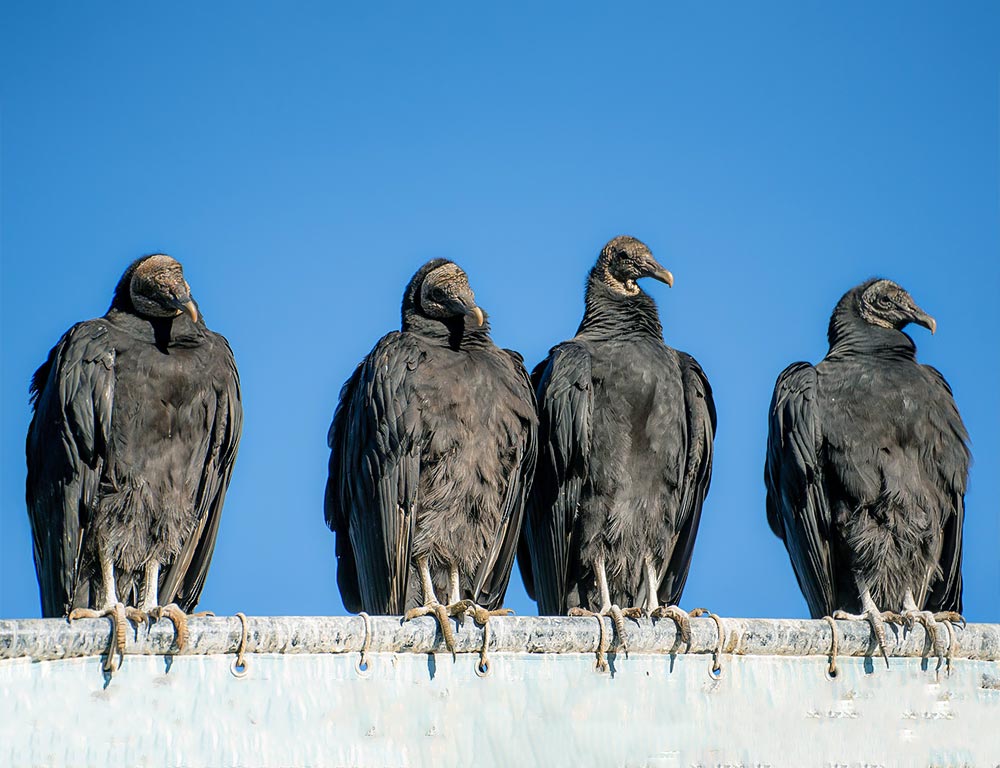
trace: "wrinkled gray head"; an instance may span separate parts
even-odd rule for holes
[[[669,286],[673,286],[673,275],[655,260],[649,248],[641,241],[633,237],[623,235],[610,240],[601,251],[596,267],[599,278],[614,292],[624,296],[633,296],[640,292],[636,280],[646,277],[651,277],[665,283]]]
[[[164,254],[154,254],[140,260],[133,264],[127,286],[132,307],[136,313],[150,317],[164,318],[177,316],[186,311],[193,321],[197,323],[198,311],[191,297],[190,288],[184,277],[181,264],[171,257]]]
[[[901,330],[910,323],[915,323],[925,327],[933,334],[936,329],[936,321],[916,304],[910,294],[897,284],[887,279],[876,279],[861,286],[856,298],[858,315],[870,325]]]
[[[456,264],[448,260],[429,270],[422,279],[419,290],[419,307],[422,314],[428,317],[440,320],[444,320],[467,315],[475,318],[477,325],[482,326],[484,321],[484,314],[476,304],[475,297],[465,272]]]

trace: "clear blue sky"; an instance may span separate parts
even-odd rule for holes
[[[433,3],[366,4],[217,2],[168,4],[10,2],[0,25],[2,65],[2,489],[0,519],[0,616],[36,616],[39,610],[23,491],[28,377],[71,323],[103,314],[120,273],[136,255],[163,250],[179,258],[210,326],[229,337],[242,374],[246,429],[201,607],[222,613],[335,614],[344,611],[335,586],[333,540],[322,519],[327,430],[341,383],[380,336],[397,326],[401,291],[413,271],[428,257],[452,257],[468,271],[479,302],[491,313],[496,343],[520,350],[531,366],[575,330],[581,314],[584,277],[606,239],[623,232],[639,236],[677,277],[675,287],[645,286],[659,303],[667,342],[698,357],[714,386],[719,415],[715,472],[683,604],[743,616],[806,616],[785,550],[766,526],[762,477],[768,403],[777,374],[791,361],[823,357],[828,314],[843,291],[874,274],[896,279],[939,321],[937,336],[914,328],[920,359],[940,368],[953,386],[976,456],[966,505],[965,610],[971,620],[1000,621],[1000,349],[996,340],[1000,285],[1000,45],[1000,6],[994,3],[730,3],[527,4]],[[507,603],[521,614],[534,612],[515,575]]]

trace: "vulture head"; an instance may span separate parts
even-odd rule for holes
[[[894,282],[882,278],[863,284],[857,296],[857,311],[861,318],[870,325],[901,330],[910,323],[915,323],[929,329],[933,335],[936,329],[936,321],[916,304],[910,294]]]
[[[618,236],[607,243],[602,250],[597,263],[597,270],[602,281],[616,293],[625,296],[634,296],[640,291],[636,282],[640,278],[651,277],[673,287],[673,275],[656,261],[648,247],[638,239],[628,236]]]
[[[125,272],[118,284],[112,306],[122,310],[153,318],[171,318],[186,312],[195,323],[198,319],[198,309],[191,297],[190,287],[184,278],[181,264],[171,257],[164,254],[155,254],[137,259]]]
[[[406,327],[413,314],[448,324],[456,319],[471,318],[479,328],[485,321],[484,311],[478,307],[466,273],[456,263],[442,259],[435,259],[426,263],[412,278],[407,288],[403,304],[403,322]]]

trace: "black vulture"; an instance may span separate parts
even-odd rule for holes
[[[34,375],[30,388],[34,411],[27,437],[27,504],[33,533],[34,555],[44,616],[111,616],[119,655],[125,648],[125,618],[144,621],[163,615],[174,623],[180,648],[186,640],[185,616],[198,602],[214,549],[224,497],[231,475],[242,429],[240,386],[233,355],[225,338],[207,328],[191,295],[180,264],[168,255],[154,254],[133,261],[117,284],[110,308],[103,317],[78,323],[66,332]],[[111,651],[106,668],[114,668]]]
[[[901,329],[913,322],[935,332],[936,324],[899,285],[884,279],[872,279],[848,291],[838,302],[828,327],[829,352],[816,367],[801,361],[786,368],[777,380],[769,413],[769,433],[765,471],[767,519],[773,532],[783,539],[812,617],[863,618],[869,622],[886,661],[884,620],[921,622],[935,639],[934,620],[961,621],[962,599],[961,552],[965,493],[970,459],[966,432],[947,382],[935,368],[917,363],[914,341]]]
[[[606,243],[588,277],[584,315],[574,338],[553,348],[532,374],[539,408],[539,460],[518,562],[529,595],[537,600],[541,615],[588,614],[611,615],[624,644],[622,616],[649,615],[674,619],[685,643],[690,636],[688,614],[676,607],[686,582],[702,508],[710,484],[716,416],[711,389],[702,368],[691,356],[665,345],[656,304],[635,282],[649,276],[672,287],[674,277],[656,261],[647,246],[633,237],[619,236]]]
[[[452,261],[433,259],[419,269],[408,284],[402,301],[402,329],[383,336],[344,385],[327,440],[331,451],[325,501],[326,522],[336,535],[337,581],[346,609],[380,614],[435,615],[449,649],[454,649],[454,636],[446,618],[473,612],[478,622],[499,611],[508,585],[536,455],[537,421],[529,378],[519,354],[494,346],[485,313],[477,306],[465,272]],[[446,596],[447,605],[440,604],[437,595]]]

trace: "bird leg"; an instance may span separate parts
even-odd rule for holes
[[[407,611],[402,620],[407,621],[426,615],[433,615],[436,619],[440,628],[447,649],[452,653],[453,659],[456,659],[456,644],[454,633],[448,620],[450,616],[464,616],[472,605],[472,601],[456,600],[446,606],[441,604],[437,599],[435,594],[427,556],[418,556],[416,560],[417,568],[421,579],[422,591],[424,598],[424,605]],[[458,577],[457,567],[453,565],[449,575],[453,599],[459,596]]]
[[[158,603],[159,575],[160,563],[152,560],[145,565],[143,585],[143,595],[139,609],[127,609],[134,612],[134,616],[130,613],[130,619],[147,623],[164,618],[170,620],[174,627],[175,635],[175,643],[179,651],[183,651],[186,647],[189,639],[189,631],[187,625],[187,619],[192,616],[215,616],[211,611],[205,611],[187,614],[175,603],[171,603],[162,607]]]
[[[124,657],[126,642],[126,627],[129,616],[127,608],[117,599],[113,564],[110,558],[100,553],[99,558],[105,595],[101,609],[76,608],[71,611],[66,619],[70,622],[83,618],[98,618],[107,617],[111,619],[112,629],[103,669],[109,674],[115,671]],[[119,663],[115,662],[116,655]]]
[[[647,615],[654,619],[669,618],[676,624],[679,636],[682,642],[689,645],[691,632],[689,617],[702,615],[702,613],[687,613],[675,605],[661,606],[658,597],[658,588],[659,584],[652,558],[647,555],[644,561],[644,572],[646,583],[646,602],[644,606],[631,607],[622,609],[622,615],[629,618],[637,618]]]
[[[159,562],[151,561],[146,564],[144,569],[142,597],[138,608],[130,607],[125,608],[128,618],[137,624],[142,623],[148,626],[152,620],[151,612],[157,607],[157,599],[159,568]]]
[[[451,564],[449,570],[450,602],[452,605],[461,601],[460,582],[457,564]]]
[[[581,608],[574,608],[569,611],[569,616],[610,616],[612,620],[622,648],[626,655],[628,650],[624,618],[625,614],[620,607],[612,603],[607,578],[603,556],[599,554],[594,563],[595,580],[601,597],[601,608],[596,612]],[[633,609],[629,609],[631,614]]]
[[[833,613],[833,618],[843,620],[865,621],[869,623],[878,646],[887,668],[889,668],[888,654],[886,648],[887,643],[885,628],[885,621],[897,622],[901,619],[898,614],[891,612],[880,612],[873,599],[867,586],[859,580],[863,613],[855,615],[839,609]]]

